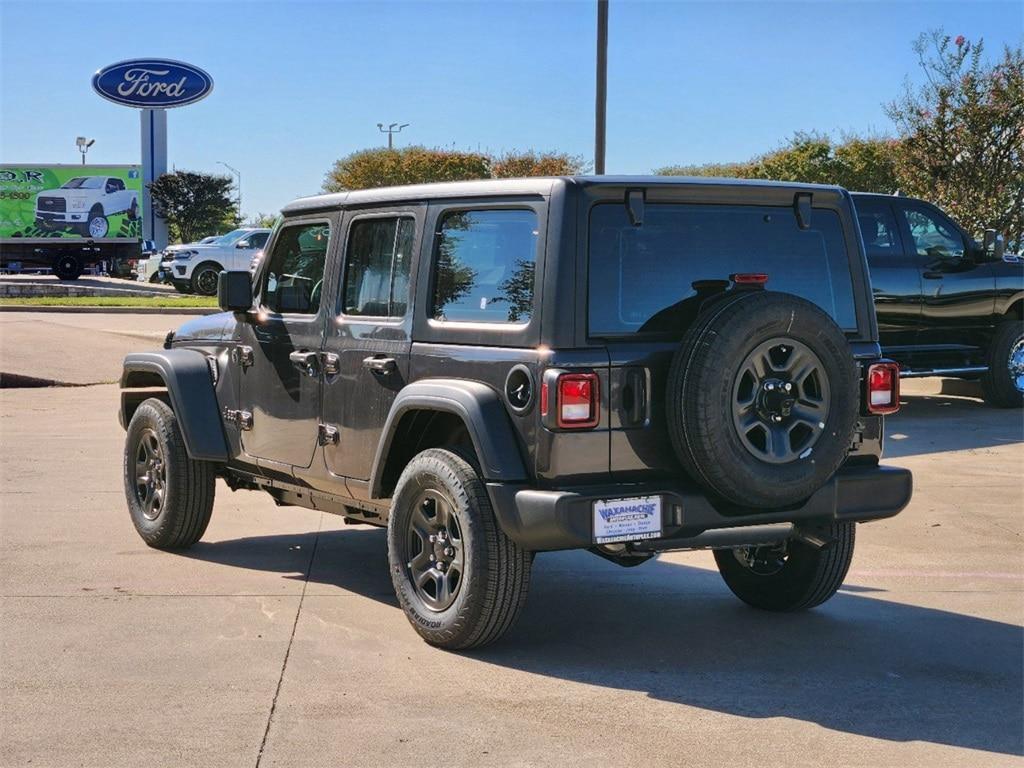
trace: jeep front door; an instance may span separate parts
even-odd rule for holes
[[[324,381],[321,419],[324,425],[325,461],[331,474],[359,480],[368,480],[385,420],[395,398],[408,379],[411,342],[411,279],[423,218],[423,205],[346,214],[345,250],[337,303],[327,324],[323,349]]]
[[[301,221],[281,227],[271,245],[267,263],[258,273],[256,310],[247,314],[244,322],[238,324],[240,388],[238,425],[243,453],[260,461],[305,468],[310,465],[317,444],[320,388],[320,350],[326,313],[321,302],[325,265],[331,238],[331,221],[319,219]]]

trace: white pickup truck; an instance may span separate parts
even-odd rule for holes
[[[169,246],[163,253],[159,272],[168,277],[179,292],[206,295],[216,295],[219,272],[225,270],[248,270],[254,256],[266,243],[271,230],[260,228],[239,228],[219,237],[207,244],[192,244]]]
[[[107,236],[109,229],[108,216],[126,212],[131,221],[138,217],[139,208],[137,191],[126,188],[123,180],[113,176],[78,176],[67,181],[60,187],[39,192],[36,198],[36,222],[39,227],[49,229],[70,225],[86,236],[99,239]]]

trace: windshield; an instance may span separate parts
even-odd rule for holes
[[[237,229],[216,238],[212,241],[213,244],[222,245],[227,245],[247,234],[252,230],[246,229]]]
[[[791,293],[813,302],[833,317],[842,329],[856,329],[856,316],[851,275],[840,218],[835,211],[815,208],[809,229],[799,229],[792,208],[758,206],[647,204],[643,226],[633,226],[623,203],[595,205],[590,220],[589,293],[589,332],[595,336],[635,333],[680,333],[691,324],[705,298],[728,287],[732,273],[767,273],[768,289]]]
[[[76,189],[80,188],[87,189],[98,189],[104,187],[104,179],[101,177],[75,177],[62,185],[61,189]]]

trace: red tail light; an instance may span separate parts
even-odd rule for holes
[[[598,422],[598,376],[592,373],[583,374],[563,374],[558,377],[556,387],[556,423],[559,428],[588,428],[596,426]],[[542,412],[545,411],[545,403],[542,403]]]
[[[737,285],[765,285],[768,281],[768,275],[765,273],[736,273],[729,276],[730,280]]]
[[[872,364],[867,368],[866,405],[869,413],[879,415],[893,414],[899,410],[899,366],[896,362],[887,361]]]

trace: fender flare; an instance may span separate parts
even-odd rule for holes
[[[131,405],[138,402],[130,396],[133,389],[165,386],[171,406],[176,415],[187,451],[192,459],[222,462],[228,460],[228,448],[207,357],[194,349],[171,349],[162,351],[132,353],[125,356],[120,384],[122,390],[119,417],[122,427],[126,428],[130,420],[129,411]]]
[[[527,481],[528,477],[524,463],[518,448],[518,440],[501,397],[493,388],[481,382],[449,379],[424,379],[406,386],[395,399],[387,417],[372,466],[370,480],[370,498],[380,498],[384,471],[395,433],[403,416],[410,411],[419,410],[448,412],[459,416],[465,424],[480,464],[480,469],[485,481],[507,483]]]

